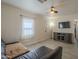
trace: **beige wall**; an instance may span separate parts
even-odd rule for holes
[[[22,41],[24,44],[24,42],[27,43],[25,42],[30,43],[28,42],[33,43],[48,39],[51,37],[51,31],[52,33],[55,32],[60,32],[69,33],[73,33],[74,35],[74,19],[77,19],[77,15],[73,14],[72,15],[60,16],[57,17],[56,15],[56,18],[52,17],[51,20],[54,24],[53,28],[52,26],[52,32],[51,30],[50,32],[51,28],[49,28],[49,22],[47,21],[51,21],[45,17],[44,17],[41,15],[34,14],[23,10],[13,6],[3,3],[2,2],[1,11],[2,9],[1,14],[1,34],[2,38],[7,42],[5,43],[17,41]],[[22,23],[20,22],[22,22],[21,17],[20,15],[24,15],[24,16],[33,18],[35,21],[35,36],[31,39],[29,39],[25,40],[21,39],[21,27]],[[67,29],[59,29],[58,26],[58,22],[62,22],[63,21],[70,21],[71,28]],[[53,33],[52,36],[53,38]]]
[[[44,40],[50,37],[47,36],[47,33],[45,31],[46,27],[45,29],[46,25],[45,22],[46,24],[46,22],[44,18],[42,17],[44,16],[34,14],[23,10],[13,6],[3,3],[2,2],[1,11],[2,9],[1,14],[1,35],[5,42],[7,43],[17,41],[22,41],[26,42],[24,41],[31,42],[36,42]],[[20,15],[24,15],[24,16],[33,18],[35,21],[35,35],[32,39],[26,40],[22,40],[21,37],[21,27],[22,23],[20,22],[22,22],[21,17]]]
[[[75,19],[77,19],[77,14],[73,14],[71,15],[61,16],[54,19],[53,18],[54,26],[52,30],[53,32],[57,32],[68,33],[72,33],[73,35],[73,39],[72,39],[74,43],[74,32],[75,24],[74,26],[75,22]],[[62,28],[64,29],[59,29],[58,24],[60,22],[66,22],[64,21],[69,21],[70,23],[70,28],[65,28],[67,29]],[[53,33],[52,36],[53,38]]]
[[[58,32],[70,33],[74,33],[74,19],[76,19],[72,17],[74,16],[66,16],[64,17],[60,17],[54,20],[54,24],[55,24],[53,31]],[[66,22],[64,21],[69,21],[70,23],[70,28],[67,28],[59,29],[58,24],[60,22]]]

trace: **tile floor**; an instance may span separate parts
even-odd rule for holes
[[[41,46],[46,46],[52,49],[56,48],[58,46],[62,46],[63,48],[63,54],[62,59],[78,59],[77,56],[77,45],[75,44],[70,44],[57,41],[49,39],[49,40],[38,43],[30,45],[26,46],[28,45],[25,46],[30,50],[37,48]]]

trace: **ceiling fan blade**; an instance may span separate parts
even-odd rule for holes
[[[54,11],[54,13],[58,13],[58,11]]]
[[[59,4],[54,5],[55,9],[56,8],[64,7],[66,5],[63,3]]]

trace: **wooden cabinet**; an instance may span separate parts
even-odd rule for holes
[[[54,32],[54,40],[62,41],[63,42],[72,43],[72,33],[62,33]]]

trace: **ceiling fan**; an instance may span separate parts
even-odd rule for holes
[[[56,4],[51,6],[49,10],[50,10],[50,13],[58,13],[58,9],[57,11],[56,8],[59,8],[64,6],[64,2],[63,0],[60,4]],[[47,0],[37,0],[42,3],[47,2]],[[53,4],[53,3],[52,2],[52,4]]]
[[[51,5],[50,12],[53,13],[58,13],[58,12],[53,5],[52,7]]]
[[[62,3],[54,5],[50,7],[50,12],[53,13],[58,13],[58,9],[57,11],[56,8],[63,8],[65,5],[63,2]]]

